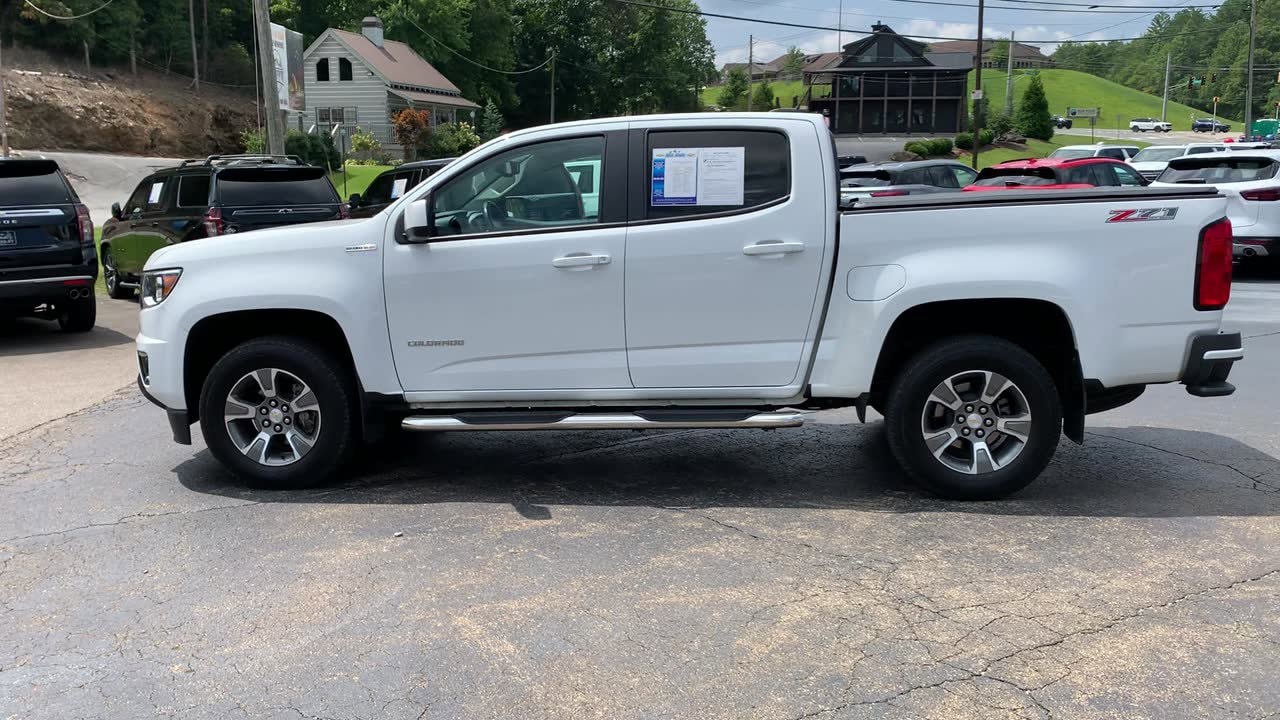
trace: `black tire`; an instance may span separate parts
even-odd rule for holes
[[[209,449],[218,460],[251,486],[275,490],[315,487],[330,481],[343,467],[356,446],[356,422],[359,403],[350,372],[328,352],[306,340],[288,337],[268,337],[250,341],[234,348],[215,363],[203,384],[200,400],[201,430]],[[274,368],[291,374],[306,384],[315,395],[321,419],[311,449],[288,464],[276,466],[264,465],[242,453],[224,422],[225,403],[235,384],[255,370]]]
[[[133,299],[135,289],[123,287],[119,283],[124,279],[115,267],[109,246],[104,245],[101,249],[101,261],[106,289],[109,296],[114,299]]]
[[[82,298],[66,301],[59,306],[58,322],[61,329],[66,332],[88,332],[94,328],[96,321],[96,298],[93,294],[93,288],[87,288],[90,295],[86,298]]]
[[[927,490],[942,497],[960,500],[987,500],[1005,497],[1025,487],[1043,471],[1055,451],[1062,428],[1062,412],[1059,394],[1049,373],[1032,355],[1019,346],[998,337],[974,335],[949,338],[930,345],[908,360],[891,385],[886,403],[886,434],[891,451],[911,479]],[[923,415],[934,389],[952,377],[970,371],[986,371],[999,374],[1011,381],[1026,403],[1031,419],[1026,441],[1019,452],[998,469],[971,474],[955,469],[936,457],[926,444]],[[940,453],[962,453],[966,441],[957,436],[958,440],[941,447]],[[995,443],[1017,442],[994,433],[987,437]],[[999,452],[1005,445],[993,445],[988,457]],[[971,467],[979,467],[977,451]],[[953,417],[959,423],[962,416],[958,414]]]

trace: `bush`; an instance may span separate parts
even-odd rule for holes
[[[980,147],[984,147],[989,145],[994,141],[995,135],[989,128],[982,128],[979,134],[979,139]]]
[[[476,147],[481,143],[481,139],[469,123],[463,122],[440,124],[435,128],[432,146],[432,154],[436,157],[456,157]]]
[[[904,150],[907,152],[913,153],[922,157],[927,157],[931,154],[929,145],[926,142],[916,141],[905,143]]]
[[[1051,139],[1054,133],[1054,127],[1050,114],[1042,82],[1039,75],[1033,75],[1028,86],[1021,99],[1014,120],[1017,131],[1028,137],[1047,141]]]
[[[240,138],[245,153],[258,154],[265,153],[267,149],[265,135],[263,131],[256,129],[246,129],[241,131]]]
[[[381,145],[371,132],[358,128],[355,129],[350,138],[350,147],[353,152],[366,152],[373,153],[381,150]]]
[[[928,141],[929,155],[934,156],[939,156],[948,155],[952,152],[953,144],[951,140],[946,138],[939,138]]]
[[[988,126],[994,135],[998,138],[1011,132],[1015,128],[1011,117],[1003,112],[998,112],[990,115]]]
[[[954,142],[954,146],[962,150],[971,151],[973,148],[973,139],[970,133],[965,132],[956,134]]]
[[[328,134],[312,135],[295,130],[290,130],[286,136],[285,145],[285,153],[291,155],[297,155],[306,163],[326,168],[337,168],[341,166],[341,158]]]

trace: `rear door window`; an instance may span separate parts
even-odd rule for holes
[[[1111,168],[1121,186],[1131,187],[1142,186],[1144,182],[1139,175],[1133,170],[1127,166],[1119,165],[1113,165]]]
[[[974,183],[979,174],[975,171],[958,165],[952,165],[947,168],[953,175],[959,187],[965,187]]]
[[[368,187],[363,197],[366,203],[370,205],[384,204],[390,202],[392,195],[392,187],[393,181],[396,175],[393,173],[384,173],[376,178]]]
[[[842,187],[877,187],[890,185],[891,177],[887,171],[879,170],[873,171],[841,171],[840,176],[840,183]]]
[[[69,186],[59,173],[57,164],[51,161],[20,161],[6,162],[0,161],[0,206],[63,204],[73,202]]]
[[[929,167],[929,179],[928,184],[937,187],[958,189],[960,186],[950,168],[942,166]]]
[[[1096,156],[1119,160],[1125,160],[1127,157],[1122,149],[1116,148],[1103,148],[1098,151]]]
[[[1272,179],[1276,175],[1277,163],[1269,158],[1230,158],[1210,157],[1188,158],[1173,160],[1158,178],[1159,182],[1220,184]]]
[[[646,160],[641,169],[645,176],[639,184],[646,196],[642,219],[678,218],[736,211],[745,211],[789,197],[791,185],[791,163],[789,141],[784,133],[768,130],[743,130],[709,129],[705,130],[649,132],[647,137]],[[727,187],[712,187],[700,177],[703,160],[711,157],[726,158]],[[669,165],[671,152],[697,153],[694,163],[684,163],[678,178]],[[738,179],[728,176],[741,171],[741,198],[733,197]],[[699,167],[692,176],[684,170]],[[741,165],[735,158],[741,151]],[[708,195],[716,199],[709,202],[705,199]]]
[[[330,204],[339,202],[336,191],[321,168],[304,167],[300,168],[234,168],[224,170],[217,174],[216,189],[218,200],[225,206],[264,206]]]
[[[209,200],[210,177],[206,174],[182,176],[179,180],[177,206],[185,208],[206,208]]]

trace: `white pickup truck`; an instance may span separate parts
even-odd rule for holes
[[[1148,384],[1182,382],[1193,396],[1228,395],[1230,365],[1243,357],[1240,334],[1219,331],[1231,281],[1231,232],[1224,198],[1212,187],[944,194],[872,201],[841,214],[833,139],[819,115],[764,113],[634,117],[569,123],[516,132],[486,143],[440,171],[372,218],[274,229],[184,243],[154,252],[145,269],[137,343],[140,390],[167,410],[175,441],[190,444],[190,425],[198,421],[212,454],[245,480],[272,488],[322,483],[388,426],[414,431],[476,431],[794,427],[804,422],[803,410],[870,406],[885,415],[888,443],[907,475],[938,495],[966,499],[1001,497],[1030,483],[1049,462],[1061,435],[1082,442],[1085,416],[1133,401]]]

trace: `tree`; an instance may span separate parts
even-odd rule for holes
[[[774,107],[774,96],[772,88],[768,80],[766,79],[756,86],[752,96],[752,109],[755,110],[765,111]]]
[[[1048,103],[1041,78],[1038,74],[1031,76],[1029,83],[1020,100],[1014,119],[1014,124],[1018,132],[1029,138],[1033,138],[1047,141],[1053,137],[1054,127],[1049,111]]]
[[[470,125],[464,122],[440,124],[434,131],[431,152],[435,157],[456,157],[472,149],[480,144],[481,139]]]
[[[748,77],[743,69],[735,67],[728,71],[726,81],[718,97],[718,104],[723,107],[733,109],[745,104],[745,99],[749,89]]]
[[[781,79],[790,80],[798,80],[802,78],[805,61],[805,54],[795,45],[789,47],[783,58],[781,70]]]
[[[427,110],[415,108],[405,108],[396,113],[392,118],[393,134],[397,141],[404,148],[405,160],[416,159],[419,155],[429,151],[431,138],[430,115]]]
[[[994,68],[999,69],[1006,69],[1011,50],[1011,43],[1007,40],[997,40],[990,51],[988,59]]]
[[[505,126],[505,121],[498,107],[495,103],[492,98],[487,100],[481,116],[479,131],[480,137],[486,141],[494,138],[501,134]]]

